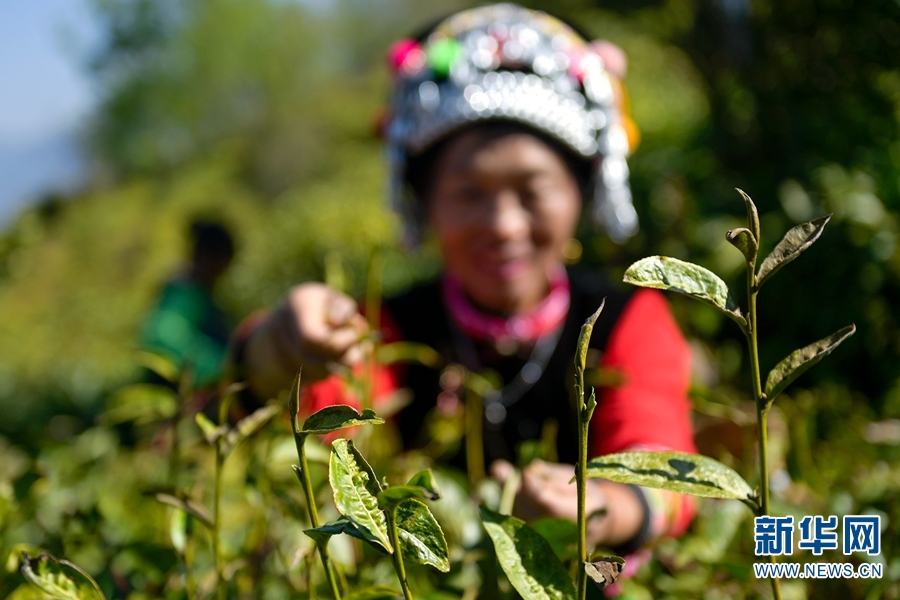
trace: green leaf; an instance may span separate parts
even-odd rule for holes
[[[127,386],[117,391],[109,401],[107,410],[101,416],[102,424],[113,425],[126,422],[134,422],[140,425],[173,418],[178,412],[179,404],[177,395],[168,387],[144,383],[140,383]]]
[[[561,561],[565,561],[574,556],[575,547],[578,534],[577,524],[569,519],[545,517],[530,523],[530,527],[548,542],[556,555]]]
[[[625,560],[618,556],[607,556],[603,557],[598,557],[592,561],[584,563],[584,569],[589,578],[594,581],[598,588],[602,590],[615,582],[621,574],[625,567]]]
[[[46,593],[55,598],[66,600],[106,600],[97,583],[85,572],[74,564],[64,560],[59,560],[47,554],[43,553],[34,558],[30,558],[27,553],[22,552],[23,562],[20,570],[28,580]]]
[[[172,512],[169,529],[170,538],[174,547],[178,554],[183,555],[187,547],[187,526],[188,514],[182,510],[176,510]]]
[[[377,493],[381,491],[379,484],[367,462],[361,465],[356,458],[361,457],[349,440],[339,439],[334,441],[330,460],[329,481],[333,490],[335,504],[339,512],[355,522],[364,533],[369,534],[389,552],[394,551],[387,532],[387,524],[385,516],[378,506]]]
[[[200,428],[206,441],[211,445],[215,444],[219,438],[227,434],[229,430],[226,425],[216,426],[204,413],[197,413],[195,416],[195,421]]]
[[[169,494],[160,493],[155,495],[156,500],[164,504],[172,506],[192,515],[196,518],[205,526],[211,530],[214,526],[214,521],[210,512],[202,505],[192,500],[185,500]]]
[[[364,409],[361,415],[353,407],[345,405],[332,405],[324,408],[309,416],[305,421],[302,429],[297,432],[304,435],[319,434],[328,434],[345,428],[362,425],[372,425],[383,424],[384,420],[380,418],[370,409]]]
[[[429,468],[415,474],[409,481],[407,485],[412,486],[416,486],[422,488],[432,495],[427,499],[431,500],[438,500],[442,496],[436,479],[432,470]]]
[[[592,315],[588,317],[582,325],[579,334],[576,346],[575,364],[583,373],[586,363],[586,358],[594,324],[605,307],[606,298],[604,298],[596,311]]]
[[[450,567],[448,546],[442,530],[428,507],[421,501],[414,499],[407,499],[399,504],[396,509],[395,517],[399,532],[400,544],[404,559],[409,559],[419,564],[430,565],[442,572],[449,572]]]
[[[756,240],[749,229],[745,228],[739,228],[731,230],[726,233],[726,240],[742,252],[748,264],[754,263],[757,257],[758,249],[758,244]]]
[[[830,219],[830,214],[796,226],[790,229],[763,262],[757,275],[757,288],[784,266],[796,258],[817,240]]]
[[[501,515],[483,506],[480,508],[483,524],[493,542],[498,560],[510,582],[524,600],[567,600],[575,598],[576,593],[573,583],[564,567],[546,541],[524,522],[514,517]]]
[[[386,586],[380,585],[356,591],[342,597],[345,600],[382,600],[393,599],[401,596],[402,594],[399,590]]]
[[[725,283],[716,275],[710,271],[695,264],[668,257],[652,256],[637,261],[626,270],[624,282],[639,286],[678,292],[695,298],[714,306],[739,323],[742,327],[746,327],[746,322],[737,304]]]
[[[326,543],[332,536],[336,535],[345,534],[355,538],[369,543],[375,548],[381,552],[387,554],[386,550],[370,535],[361,531],[355,523],[343,517],[315,528],[304,530],[304,533],[318,543]]]
[[[378,503],[382,509],[389,510],[395,506],[408,499],[414,498],[425,499],[434,499],[426,489],[417,486],[401,485],[399,486],[389,486],[377,495]]]
[[[158,353],[147,351],[139,351],[137,357],[137,363],[160,377],[164,380],[170,383],[177,383],[180,375],[178,367],[168,358]]]
[[[748,226],[754,237],[757,242],[760,240],[760,222],[757,209],[755,205],[749,196],[742,190],[736,187],[736,190],[742,197],[745,203],[748,221]]]
[[[433,368],[437,368],[441,362],[441,357],[439,353],[429,346],[420,343],[408,342],[396,342],[380,346],[376,351],[376,358],[380,364],[389,365],[399,362],[409,362],[418,363]]]
[[[667,490],[697,496],[740,500],[746,502],[756,502],[753,491],[743,478],[731,468],[711,458],[702,455],[677,452],[623,452],[603,456],[589,460],[586,474],[590,478],[601,478],[616,482]]]
[[[241,442],[255,433],[265,425],[270,420],[282,412],[282,407],[275,404],[271,404],[258,409],[237,423],[234,428],[227,432],[222,450],[224,454],[228,454],[232,450]]]
[[[765,387],[765,392],[768,402],[772,402],[787,386],[803,373],[833,351],[841,343],[855,333],[856,326],[852,324],[841,329],[827,337],[805,347],[795,351],[776,365],[768,374]]]

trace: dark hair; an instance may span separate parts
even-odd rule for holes
[[[435,171],[440,158],[449,144],[462,133],[477,130],[482,137],[482,141],[487,142],[509,134],[525,133],[536,137],[557,153],[563,160],[577,181],[584,204],[592,197],[593,179],[592,160],[577,155],[556,139],[532,127],[517,121],[493,119],[474,123],[455,131],[443,138],[419,155],[407,158],[404,174],[405,179],[416,199],[420,219],[424,212],[424,207],[430,197],[434,183]]]
[[[234,255],[235,249],[233,238],[229,231],[223,224],[212,221],[197,219],[190,224],[190,235],[192,243],[192,255],[194,259],[202,255],[219,257],[231,259]]]

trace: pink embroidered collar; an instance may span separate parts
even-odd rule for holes
[[[475,339],[495,342],[507,340],[513,340],[520,343],[530,343],[556,330],[565,320],[570,304],[570,285],[565,269],[560,267],[553,274],[550,279],[550,289],[546,298],[533,310],[506,318],[484,314],[472,305],[465,296],[459,282],[449,274],[444,276],[442,288],[445,303],[454,322],[465,334]]]

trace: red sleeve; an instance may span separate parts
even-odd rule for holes
[[[612,332],[600,367],[617,371],[623,376],[623,382],[619,387],[603,389],[600,402],[591,423],[591,448],[594,456],[638,448],[695,452],[687,393],[690,383],[690,355],[689,348],[671,314],[664,296],[656,290],[641,289],[631,297]]]

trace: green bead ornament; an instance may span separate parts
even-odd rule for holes
[[[451,66],[461,53],[461,48],[459,42],[454,39],[443,39],[435,42],[429,45],[426,50],[426,55],[428,64],[436,77],[445,77],[449,76]]]

